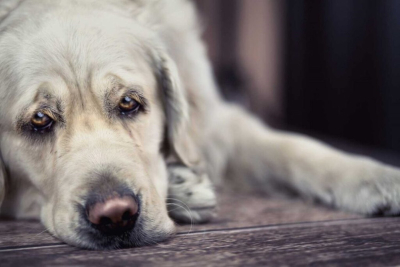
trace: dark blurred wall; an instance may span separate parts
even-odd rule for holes
[[[228,100],[238,102],[244,105],[254,113],[273,124],[279,124],[283,119],[282,75],[283,21],[282,10],[282,0],[197,0],[196,2],[199,8],[204,28],[204,37],[208,46],[209,54],[214,66],[216,76],[222,93]]]
[[[297,128],[330,135],[370,145],[378,146],[400,151],[400,1],[396,0],[286,0],[285,88],[286,110],[286,123]]]
[[[196,0],[204,26],[204,36],[221,90],[228,100],[239,102],[271,124],[291,129],[330,136],[368,145],[382,147],[400,151],[400,0]]]

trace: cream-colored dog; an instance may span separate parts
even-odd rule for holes
[[[279,188],[286,188],[340,209],[367,214],[381,213],[391,215],[400,213],[400,171],[367,158],[344,154],[306,137],[272,130],[238,107],[226,103],[219,96],[199,30],[193,3],[185,0],[0,0],[0,199],[2,215],[18,218],[39,218],[51,233],[69,244],[87,248],[103,249],[151,244],[166,239],[174,233],[173,219],[185,222],[204,222],[213,217],[216,201],[212,184],[223,186],[228,184],[270,193]]]

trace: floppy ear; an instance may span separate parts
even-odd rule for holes
[[[0,24],[4,21],[9,14],[23,1],[21,0],[0,0]],[[2,203],[5,196],[6,176],[6,172],[1,156],[1,152],[0,154],[0,208]]]
[[[166,137],[168,154],[174,156],[183,164],[187,166],[191,166],[197,164],[199,160],[199,154],[197,148],[193,142],[189,127],[189,107],[184,88],[179,75],[177,66],[170,56],[164,50],[153,51],[153,60],[157,78],[166,116]]]
[[[0,154],[0,208],[5,196],[6,176],[6,172],[2,159]]]
[[[15,9],[22,1],[23,0],[0,0],[0,23],[9,15],[11,11]]]

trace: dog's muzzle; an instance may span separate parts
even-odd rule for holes
[[[88,244],[87,247],[98,249],[109,249],[125,247],[141,246],[146,244],[147,234],[143,229],[143,224],[145,220],[141,214],[141,194],[136,195],[129,187],[115,183],[107,183],[103,181],[104,183],[91,188],[85,198],[84,196],[85,204],[77,207],[80,212],[80,220],[76,230],[79,234],[80,238]]]

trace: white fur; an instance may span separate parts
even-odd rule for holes
[[[372,160],[342,153],[304,136],[279,132],[269,128],[240,108],[223,101],[218,93],[210,64],[200,34],[195,8],[190,1],[182,0],[58,0],[0,0],[0,202],[4,198],[0,213],[18,218],[39,217],[52,234],[73,245],[91,248],[101,248],[83,237],[76,230],[80,223],[74,204],[81,204],[91,185],[98,180],[97,174],[105,170],[137,192],[141,192],[143,199],[144,232],[153,239],[144,240],[148,243],[167,238],[175,229],[168,215],[181,222],[205,222],[215,215],[216,196],[210,180],[222,187],[232,185],[238,188],[274,193],[280,189],[288,189],[308,198],[316,199],[335,207],[366,214],[380,212],[390,215],[400,213],[400,171]],[[27,121],[42,102],[60,107],[66,123],[56,126],[53,139],[44,141],[28,138],[26,131],[19,128],[19,122]],[[109,114],[104,103],[115,105],[121,95],[116,88],[139,87],[149,104],[149,111],[130,121],[122,122]]]

